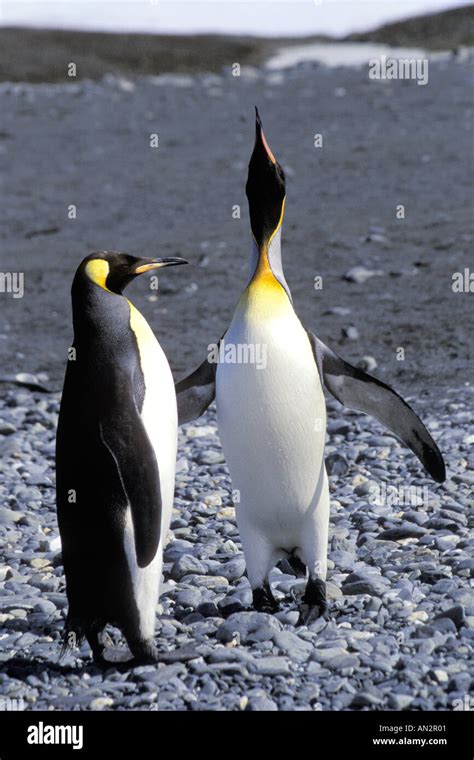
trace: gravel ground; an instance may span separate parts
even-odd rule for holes
[[[470,692],[473,662],[474,600],[470,579],[474,570],[468,508],[472,506],[474,425],[468,391],[447,393],[434,410],[415,404],[440,444],[448,465],[448,480],[440,486],[425,477],[416,459],[368,417],[346,412],[330,401],[327,455],[332,500],[329,559],[330,616],[307,627],[295,627],[298,600],[304,584],[281,566],[271,576],[282,610],[274,616],[248,611],[251,596],[232,505],[231,484],[217,435],[215,413],[212,409],[198,423],[181,428],[175,507],[170,538],[165,550],[165,576],[157,618],[157,644],[165,660],[159,665],[125,670],[112,664],[105,673],[92,664],[86,645],[57,664],[66,602],[55,509],[53,457],[59,394],[40,394],[18,389],[7,391],[0,400],[0,533],[6,565],[0,569],[0,690],[3,698],[23,698],[25,709],[74,710],[230,710],[453,709]],[[398,492],[398,504],[373,496],[381,484],[417,487],[417,493]],[[111,630],[114,644],[120,644],[120,634]]]

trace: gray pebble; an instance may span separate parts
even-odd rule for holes
[[[373,356],[365,355],[357,364],[357,366],[364,371],[369,373],[376,369],[378,365],[376,360]]]
[[[388,702],[389,706],[393,709],[399,711],[408,709],[412,703],[414,699],[413,695],[397,693],[392,693],[389,697]]]
[[[0,506],[0,525],[7,525],[17,523],[24,515],[24,513],[19,511],[9,509],[6,507]]]
[[[199,453],[197,460],[199,464],[204,465],[212,465],[222,463],[225,461],[223,454],[220,452],[212,450],[208,450]]]
[[[265,613],[251,612],[240,612],[231,615],[219,628],[217,632],[217,637],[219,641],[226,643],[231,642],[237,633],[241,643],[245,643],[249,637],[253,636],[254,641],[256,635],[262,640],[271,640],[275,631],[282,630],[281,623],[273,616]]]
[[[38,599],[34,607],[34,611],[42,613],[46,615],[54,615],[56,611],[56,606],[52,601],[45,599]]]
[[[16,432],[17,430],[16,426],[9,422],[3,421],[5,420],[0,420],[0,435],[4,435],[6,436],[11,435],[11,434]]]
[[[367,594],[371,596],[379,596],[383,591],[383,587],[374,584],[367,580],[361,580],[359,581],[355,581],[351,583],[344,583],[342,587],[342,593],[346,596],[362,594]]]
[[[206,575],[207,570],[206,566],[193,556],[189,554],[182,554],[174,563],[171,572],[171,576],[174,580],[178,581],[185,576],[190,574],[199,575]]]
[[[356,266],[345,272],[344,279],[352,283],[361,284],[365,282],[372,277],[379,276],[383,273],[379,270],[371,270],[363,266]]]
[[[276,631],[273,637],[274,645],[281,651],[286,654],[294,660],[298,662],[305,662],[310,656],[313,650],[313,646],[309,643],[290,631],[282,630],[284,631]]]
[[[354,669],[360,667],[360,662],[359,657],[353,654],[342,654],[329,658],[325,663],[325,665],[332,670],[339,670]]]
[[[252,671],[256,672],[261,676],[267,676],[288,675],[290,672],[289,662],[285,657],[272,656],[270,657],[264,657],[260,659],[254,659],[251,667]]]
[[[178,593],[176,597],[176,604],[184,608],[197,608],[201,602],[202,598],[201,592],[197,589],[184,589]]]
[[[266,712],[278,710],[277,704],[272,700],[266,697],[256,697],[250,699],[246,708],[247,711],[262,711]]]
[[[231,581],[237,580],[243,576],[246,570],[246,565],[244,557],[237,557],[224,564],[219,564],[219,574]]]
[[[353,325],[351,325],[342,328],[342,337],[348,340],[356,341],[360,339],[360,334],[357,328]]]
[[[453,550],[457,545],[461,539],[455,535],[449,535],[441,537],[436,537],[435,542],[436,548],[441,552],[445,552]]]

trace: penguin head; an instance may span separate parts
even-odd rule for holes
[[[106,290],[120,295],[126,286],[138,275],[167,266],[186,264],[189,263],[185,259],[176,257],[152,258],[135,257],[126,253],[111,251],[100,251],[91,254],[84,259],[80,265],[76,277],[85,278]]]
[[[258,109],[256,107],[256,138],[248,169],[248,176],[246,186],[246,194],[248,199],[251,227],[256,244],[260,250],[265,249],[272,237],[279,227],[283,217],[285,198],[285,176],[282,168],[275,158],[269,146],[265,137]]]

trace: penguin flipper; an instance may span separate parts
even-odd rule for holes
[[[138,566],[142,568],[148,566],[155,556],[160,541],[162,504],[159,471],[154,450],[135,403],[131,404],[127,392],[117,385],[108,392],[114,394],[114,408],[121,409],[120,422],[101,419],[99,425],[100,438],[115,462],[119,479],[130,507],[134,534],[135,547]]]
[[[202,364],[192,373],[174,385],[177,397],[178,417],[178,425],[188,422],[193,421],[202,415],[213,401],[215,396],[215,378],[217,366],[215,362],[210,362],[207,357]]]
[[[339,357],[311,332],[307,331],[312,346],[322,383],[340,403],[349,408],[369,414],[376,419],[414,452],[433,479],[439,483],[445,480],[445,463],[436,443],[419,418],[403,398],[385,383],[353,366]]]

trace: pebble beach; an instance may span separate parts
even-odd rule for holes
[[[330,615],[306,627],[295,627],[304,583],[283,563],[270,574],[280,610],[275,616],[249,611],[251,593],[235,520],[232,488],[217,434],[215,415],[212,407],[200,421],[181,428],[175,502],[170,534],[164,555],[164,580],[157,616],[157,645],[163,658],[160,665],[125,669],[112,663],[105,672],[92,664],[87,645],[59,660],[66,599],[54,499],[54,437],[60,397],[11,389],[0,401],[0,531],[4,560],[0,578],[1,696],[22,701],[27,710],[442,710],[463,709],[471,687],[474,635],[473,555],[472,520],[469,516],[474,480],[472,398],[458,393],[442,397],[436,415],[418,407],[441,446],[448,465],[448,479],[440,486],[424,475],[416,458],[368,417],[347,411],[330,401],[326,460],[330,477],[331,507],[328,589]],[[115,650],[124,646],[118,631],[110,631]]]
[[[0,53],[0,161],[7,180],[2,184],[1,271],[24,274],[24,297],[1,292],[0,365],[0,703],[31,711],[188,711],[463,710],[472,705],[474,614],[472,311],[469,271],[472,242],[472,71],[470,51],[456,51],[450,30],[449,55],[438,36],[426,87],[411,81],[369,81],[366,66],[325,66],[313,60],[270,69],[264,62],[279,52],[274,43],[231,46],[214,40],[219,70],[209,71],[213,55],[196,39],[181,67],[160,46],[158,71],[145,38],[141,65],[126,57],[121,70],[106,68],[116,55],[116,39],[103,41],[104,57],[85,55],[83,34],[75,42],[83,72],[74,82],[65,76],[64,38],[53,33],[42,42],[52,55],[44,60],[45,76],[31,57],[30,29],[21,55],[22,33],[10,34],[10,45],[20,51],[15,74],[5,29],[5,54]],[[159,665],[128,668],[112,659],[124,645],[119,632],[111,628],[110,668],[94,666],[87,644],[59,659],[67,603],[55,504],[54,448],[62,378],[71,339],[70,286],[77,264],[91,251],[105,248],[147,256],[184,256],[191,265],[162,275],[157,294],[143,277],[126,292],[153,327],[177,379],[202,362],[208,345],[223,335],[246,280],[250,238],[244,186],[253,139],[255,103],[259,106],[269,144],[285,170],[288,192],[282,246],[285,272],[300,319],[342,357],[389,383],[408,400],[436,439],[447,466],[446,482],[434,484],[413,454],[369,417],[347,410],[328,398],[327,466],[331,498],[327,619],[296,627],[304,583],[285,561],[272,571],[270,580],[281,610],[273,616],[250,610],[251,593],[235,519],[235,496],[220,445],[214,405],[197,421],[180,428],[174,512],[164,555],[164,576],[156,618],[156,643],[162,659]],[[469,270],[463,289],[453,289],[453,277]],[[402,44],[420,45],[419,36],[401,35]],[[237,78],[231,69],[235,60],[243,62]],[[403,221],[395,215],[399,203],[406,209]],[[469,44],[467,20],[460,41]],[[156,134],[158,150],[151,149],[150,136]],[[370,41],[392,43],[385,35]]]

